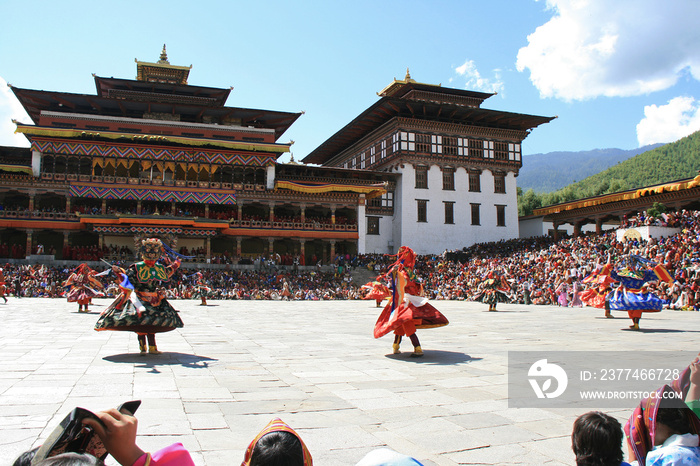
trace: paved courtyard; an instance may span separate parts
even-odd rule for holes
[[[425,354],[424,358],[409,358],[410,341],[403,341],[404,354],[392,355],[390,335],[375,341],[371,332],[379,310],[367,301],[283,302],[259,301],[211,301],[205,308],[196,301],[174,301],[186,327],[158,336],[158,345],[164,355],[140,357],[135,334],[128,332],[94,332],[93,325],[110,300],[97,300],[90,314],[77,314],[77,306],[61,300],[9,298],[9,303],[0,305],[0,455],[8,465],[18,454],[40,444],[66,414],[77,405],[97,412],[135,398],[144,401],[139,410],[139,445],[150,452],[179,440],[189,449],[198,465],[239,465],[248,442],[275,416],[293,426],[307,443],[317,465],[353,465],[372,449],[385,446],[417,458],[428,465],[485,464],[574,464],[569,439],[574,418],[583,411],[572,408],[508,408],[507,351],[540,350],[683,350],[698,351],[699,314],[695,312],[665,311],[644,317],[641,332],[628,331],[629,320],[620,313],[616,319],[604,319],[600,310],[500,304],[498,313],[489,313],[481,303],[437,301],[433,304],[451,320],[448,327],[418,331]],[[635,403],[627,409],[605,410],[623,420],[628,417]]]

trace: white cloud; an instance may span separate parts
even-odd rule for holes
[[[669,101],[667,105],[653,105],[645,106],[644,111],[645,117],[636,125],[637,137],[640,147],[649,144],[674,142],[700,129],[700,102],[691,97],[676,97]]]
[[[556,97],[567,101],[581,100],[602,96],[634,96],[665,89],[672,86],[682,74],[689,72],[693,78],[700,80],[700,29],[697,24],[700,13],[700,2],[696,0],[674,0],[670,1],[644,0],[546,0],[547,8],[553,12],[553,17],[528,36],[528,45],[518,50],[517,67],[519,71],[529,70],[531,80],[543,97]]]
[[[7,146],[15,146],[28,147],[29,143],[25,136],[21,134],[15,134],[16,125],[11,121],[14,119],[24,123],[31,123],[32,121],[3,78],[0,76],[0,145]]]
[[[496,92],[501,93],[504,87],[502,80],[501,82],[500,70],[494,70],[492,79],[482,77],[473,60],[468,60],[462,65],[455,68],[455,73],[465,79],[465,88],[471,90],[483,92],[488,92],[492,93]],[[453,80],[450,77],[450,84]]]

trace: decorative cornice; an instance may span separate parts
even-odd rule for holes
[[[16,132],[25,134],[26,136],[75,139],[98,139],[115,140],[122,144],[126,142],[143,143],[176,144],[199,147],[207,146],[224,148],[232,150],[260,151],[278,154],[290,151],[290,144],[264,143],[252,143],[199,138],[192,138],[180,136],[170,136],[126,133],[105,131],[95,132],[78,129],[44,127],[19,123],[18,122]]]
[[[199,150],[185,150],[177,148],[151,147],[109,144],[94,142],[71,142],[35,139],[32,142],[32,149],[45,154],[72,155],[112,158],[143,159],[177,163],[185,162],[194,163],[205,163],[262,167],[273,165],[276,159],[276,155],[266,154],[244,154],[225,152],[219,152]]]
[[[433,132],[437,131],[444,135],[480,138],[500,139],[510,142],[519,143],[526,138],[529,133],[525,131],[476,126],[451,123],[421,120],[402,117],[396,117],[399,129]]]

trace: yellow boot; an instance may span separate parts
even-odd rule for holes
[[[422,357],[424,353],[423,352],[421,347],[420,346],[416,346],[414,349],[414,351],[411,355],[411,357]]]
[[[156,354],[154,355],[162,354],[162,352],[158,351],[157,347],[154,345],[150,346],[148,348],[150,354]]]
[[[392,346],[393,354],[400,354],[400,352],[399,348],[400,344],[398,343],[393,343]]]

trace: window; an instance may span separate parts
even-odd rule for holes
[[[415,189],[428,189],[428,176],[427,178],[428,166],[417,166],[415,170]]]
[[[471,204],[471,225],[480,225],[480,204]]]
[[[492,141],[483,141],[483,154],[484,158],[488,158],[493,159],[495,154],[494,146],[494,142]]]
[[[505,174],[501,173],[495,173],[494,176],[494,192],[497,193],[506,193],[505,180]]]
[[[443,179],[443,190],[455,191],[455,169],[452,167],[444,167],[442,171]]]
[[[469,155],[469,140],[466,138],[458,138],[457,141],[457,155],[461,156],[465,156],[465,157]]]
[[[431,152],[435,154],[442,154],[442,136],[438,135],[432,135],[431,138]]]
[[[452,202],[446,201],[445,203],[444,201],[445,215],[445,224],[454,224],[454,202]]]
[[[416,152],[428,153],[430,151],[430,147],[431,135],[427,134],[416,134]]]
[[[443,137],[443,145],[442,150],[444,155],[457,155],[458,149],[458,138],[454,137]]]
[[[481,192],[480,183],[480,172],[476,171],[470,171],[469,174],[469,191],[472,192]]]
[[[371,207],[380,208],[388,208],[393,209],[393,200],[394,192],[388,192],[381,196],[382,197],[377,197],[373,198],[368,201],[368,205]]]
[[[509,160],[514,161],[520,161],[521,159],[521,154],[520,152],[521,148],[520,144],[516,144],[510,143],[509,145],[508,143]]]
[[[380,234],[379,229],[379,222],[380,218],[378,217],[367,217],[367,235],[378,235]]]
[[[427,221],[427,200],[417,200],[417,221],[420,222],[426,223]]]
[[[497,226],[501,227],[505,227],[506,226],[505,217],[505,205],[496,205],[497,222]]]

